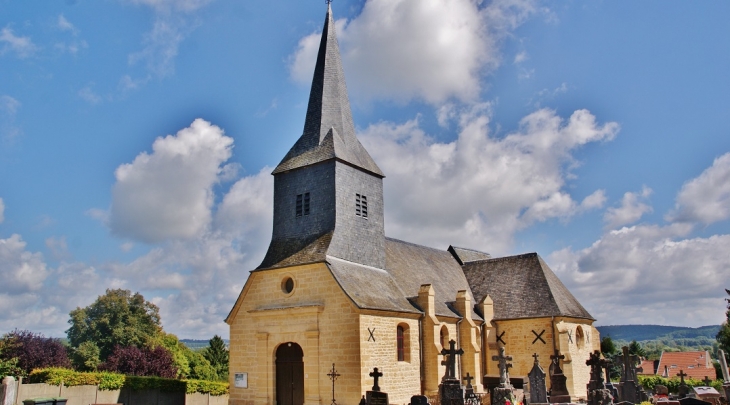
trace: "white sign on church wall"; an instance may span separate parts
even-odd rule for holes
[[[248,373],[234,373],[234,386],[237,388],[248,388]]]

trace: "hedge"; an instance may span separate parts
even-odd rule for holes
[[[199,393],[217,396],[228,394],[229,386],[227,382],[192,380],[181,380],[156,377],[126,376],[122,374],[107,372],[80,372],[63,368],[47,368],[33,370],[29,376],[30,383],[43,383],[54,385],[76,386],[81,385],[97,385],[100,390],[118,390],[124,388],[128,388],[134,391],[157,389],[164,392],[184,392],[188,394]]]
[[[670,379],[659,376],[638,376],[639,380],[639,384],[648,390],[653,390],[656,385],[665,385],[671,393],[677,393],[680,385],[680,379],[676,377]],[[685,380],[686,385],[690,387],[705,386],[704,381],[689,378]],[[722,392],[722,388],[723,380],[713,380],[709,385],[714,388],[719,392]]]

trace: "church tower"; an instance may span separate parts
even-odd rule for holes
[[[259,268],[272,268],[325,261],[326,255],[356,263],[378,268],[385,269],[385,247],[383,203],[383,173],[356,137],[331,9],[328,5],[312,83],[303,133],[274,171],[274,219],[272,239],[266,255]]]

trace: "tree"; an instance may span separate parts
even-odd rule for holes
[[[721,349],[725,352],[726,360],[730,360],[730,299],[726,298],[725,300],[727,303],[726,319],[723,323],[716,337],[720,349]],[[730,290],[725,289],[726,293],[730,296]]]
[[[610,356],[614,355],[617,351],[617,350],[610,336],[605,336],[601,341],[600,347],[603,354],[606,359]]]
[[[164,347],[159,346],[153,349],[130,346],[126,347],[116,346],[106,361],[101,367],[103,370],[121,373],[128,375],[145,376],[156,376],[166,378],[176,378],[177,374],[177,369],[175,368],[172,356]]]
[[[646,357],[646,353],[643,347],[635,340],[633,340],[629,345],[628,349],[630,355],[635,355],[641,358],[645,358]]]
[[[203,354],[210,364],[216,370],[217,378],[221,380],[227,380],[229,372],[229,353],[223,340],[220,336],[216,335],[209,341],[209,347],[205,349]]]
[[[100,359],[104,362],[117,346],[125,347],[132,346],[139,348],[145,347],[162,332],[158,307],[144,299],[142,295],[138,293],[132,294],[129,290],[117,289],[107,289],[105,294],[98,297],[96,301],[89,306],[71,311],[69,323],[71,327],[66,331],[71,346],[78,349],[83,342],[92,342],[100,349]]]
[[[61,343],[59,339],[47,338],[40,334],[36,334],[27,330],[16,330],[4,335],[0,344],[2,348],[0,355],[2,360],[10,365],[17,367],[22,375],[27,375],[34,369],[38,368],[53,367],[65,367],[70,368],[70,363],[65,346]]]
[[[100,357],[100,348],[93,342],[87,341],[82,343],[76,348],[72,350],[71,361],[75,369],[82,371],[96,371],[101,362]]]

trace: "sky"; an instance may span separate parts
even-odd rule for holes
[[[641,2],[494,0],[334,0],[332,6],[358,137],[384,173],[386,236],[443,249],[451,245],[487,251],[494,257],[537,251],[596,320],[596,325],[653,324],[686,326],[719,325],[724,319],[726,288],[730,288],[730,77],[730,2],[645,1]],[[325,1],[135,0],[75,0],[44,2],[43,8],[22,0],[0,1],[0,334],[18,328],[63,338],[71,310],[89,305],[108,288],[122,288],[141,293],[160,308],[164,329],[183,338],[210,339],[214,334],[229,337],[224,321],[251,271],[260,264],[271,237],[273,178],[270,173],[302,133],[313,68],[326,9]]]

